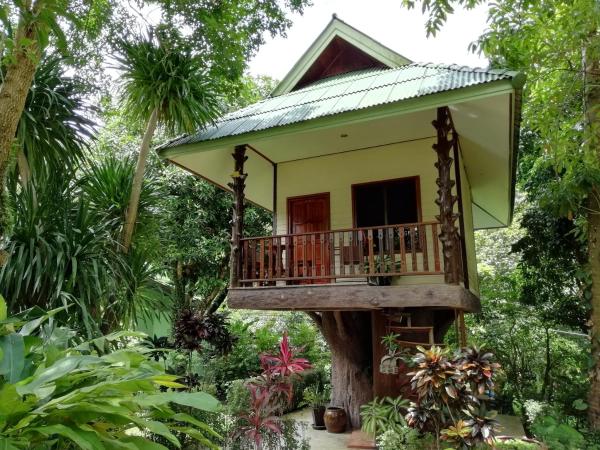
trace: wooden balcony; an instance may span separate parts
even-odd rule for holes
[[[290,284],[332,283],[340,280],[348,281],[354,278],[370,279],[373,284],[383,284],[376,279],[412,275],[443,275],[441,248],[438,237],[439,224],[435,222],[418,223],[364,228],[355,228],[307,233],[247,238],[241,240],[241,261],[240,286],[260,286]]]
[[[439,237],[440,224],[436,222],[419,223],[360,228],[354,228],[306,233],[244,238],[240,240],[240,254],[238,270],[238,285],[231,288],[228,303],[234,308],[327,310],[332,309],[376,309],[386,307],[409,307],[426,306],[458,308],[471,311],[479,308],[479,300],[460,284],[445,284],[442,246]],[[406,277],[407,283],[392,282],[395,277]],[[461,251],[455,253],[462,268]],[[414,284],[410,284],[410,276],[420,279]],[[431,282],[427,281],[426,276],[431,276]]]

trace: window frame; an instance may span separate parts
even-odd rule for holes
[[[414,180],[417,212],[417,223],[422,223],[421,195],[420,186],[420,176],[416,175],[417,176],[412,176],[389,179],[377,180],[361,183],[356,183],[351,185],[352,205],[352,217],[353,227],[357,229],[357,216],[356,193],[356,188],[369,185],[390,183],[402,181]],[[397,224],[389,224],[393,226]]]

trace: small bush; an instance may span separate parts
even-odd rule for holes
[[[250,407],[250,393],[246,385],[246,380],[233,380],[228,386],[226,398],[226,408],[228,413],[232,415],[237,415],[246,410]]]
[[[377,440],[377,445],[380,450],[396,450],[400,449],[407,450],[426,450],[435,448],[435,439],[432,434],[428,433],[421,434],[415,429],[404,426],[392,430],[388,430],[381,435]]]
[[[585,439],[583,435],[573,428],[566,424],[562,423],[554,417],[550,416],[542,416],[532,424],[532,430],[537,438],[546,444],[551,450],[577,450],[585,448]]]

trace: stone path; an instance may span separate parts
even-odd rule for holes
[[[310,408],[305,408],[289,414],[285,416],[298,421],[305,422],[307,426],[306,436],[310,439],[311,450],[348,450],[347,444],[351,435],[350,432],[338,434],[330,433],[325,430],[314,430],[312,427],[312,412]],[[519,418],[514,416],[499,415],[496,419],[500,422],[500,429],[498,435],[519,438],[524,437],[525,434]]]
[[[286,415],[288,417],[297,421],[301,421],[307,423],[307,429],[306,434],[310,441],[311,449],[316,450],[347,450],[346,443],[351,433],[344,433],[338,434],[330,433],[325,430],[314,430],[312,427],[312,410],[309,408],[305,408]]]

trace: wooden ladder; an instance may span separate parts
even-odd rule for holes
[[[389,333],[394,333],[399,335],[399,339],[396,341],[400,347],[406,347],[415,348],[418,346],[430,347],[435,345],[434,332],[434,326],[412,326],[412,321],[410,313],[401,313],[388,319],[388,326],[386,327]],[[418,342],[410,340],[402,339],[402,334],[421,335],[428,340],[425,342]]]

